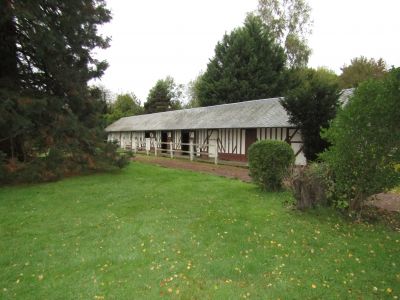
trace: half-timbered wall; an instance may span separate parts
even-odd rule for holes
[[[120,146],[121,148],[125,148],[126,146],[130,146],[131,144],[131,132],[122,132],[120,136]]]
[[[161,144],[160,143],[162,142],[161,137],[161,131],[156,131],[155,138],[156,141],[158,145],[158,148],[161,148]]]
[[[173,130],[172,136],[174,145],[174,149],[180,150],[181,148],[181,131],[179,130],[175,130],[174,132]]]
[[[135,146],[139,148],[145,148],[145,132],[141,131],[139,132],[132,132],[132,148],[135,148]]]
[[[306,165],[306,159],[304,155],[302,138],[300,130],[294,129],[290,129],[290,143],[296,157],[295,164],[298,165]]]
[[[196,130],[195,133],[195,144],[199,145],[201,151],[204,152],[208,151],[208,149],[206,145],[208,144],[208,138],[212,131],[213,130],[202,129],[200,130]]]
[[[299,165],[306,165],[306,160],[304,156],[303,149],[303,144],[301,134],[299,130],[294,128],[257,128],[257,140],[278,140],[285,141],[289,142],[295,154],[296,158],[295,164]]]
[[[287,139],[288,130],[291,130],[287,128],[258,128],[257,131],[257,139],[260,140],[279,140],[283,141]]]
[[[118,132],[112,132],[114,133],[109,133],[108,136],[108,142],[118,142],[119,144],[120,138],[120,133]]]
[[[246,129],[203,129],[199,130],[195,130],[195,137],[194,144],[199,145],[194,148],[200,147],[201,152],[208,152],[209,139],[213,132],[217,132],[217,142],[218,152],[222,159],[246,160]],[[279,140],[289,142],[296,156],[296,164],[301,165],[307,164],[302,150],[303,146],[300,130],[292,128],[257,128],[257,140]],[[139,132],[116,132],[108,134],[108,141],[118,141],[119,147],[125,148],[128,144],[134,149],[136,144],[138,148],[145,148],[145,131]],[[170,131],[172,134],[172,141],[174,145],[174,149],[181,150],[181,130]],[[151,140],[151,147],[154,147],[155,140],[161,149],[161,131],[155,131]]]
[[[245,155],[245,129],[218,129],[218,153],[240,154]]]

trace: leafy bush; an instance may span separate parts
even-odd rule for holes
[[[323,133],[332,146],[320,157],[329,164],[332,169],[335,182],[335,197],[336,205],[344,208],[348,207],[353,210],[357,210],[369,196],[392,188],[400,182],[400,172],[396,167],[400,160],[400,68],[391,70],[383,80],[370,80],[360,84],[354,95],[333,122],[330,128]]]
[[[281,189],[282,185],[282,181],[288,173],[289,168],[294,162],[295,157],[292,149],[289,144],[281,141],[277,141],[263,140],[264,141],[259,141],[253,144],[249,147],[249,165],[250,175],[255,183],[259,185],[262,189],[275,191]]]

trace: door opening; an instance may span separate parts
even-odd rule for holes
[[[182,152],[182,155],[189,155],[189,153],[186,153],[190,151],[190,145],[189,147],[190,139],[190,134],[188,130],[182,130],[181,133],[181,147],[182,151],[188,151],[186,152]]]
[[[251,144],[255,143],[257,140],[257,129],[246,129],[245,134],[245,151],[247,159],[248,157],[248,148],[249,148]]]
[[[168,143],[168,132],[166,131],[162,131],[161,134],[161,140],[162,144],[161,145],[162,153],[167,153],[168,146],[167,141]]]

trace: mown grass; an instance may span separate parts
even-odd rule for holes
[[[133,162],[129,167],[118,173],[71,178],[55,183],[27,186],[4,187],[0,189],[0,269],[0,299],[153,299],[162,297],[184,299],[236,299],[240,298],[261,299],[344,299],[395,298],[400,296],[400,234],[379,225],[346,223],[334,211],[320,210],[303,213],[286,208],[282,203],[291,196],[286,193],[262,193],[254,185],[214,176],[168,169]]]

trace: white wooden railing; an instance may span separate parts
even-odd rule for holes
[[[162,142],[154,141],[156,140],[151,141],[150,138],[146,138],[145,142],[137,141],[131,141],[133,142],[122,147],[126,150],[130,150],[136,153],[138,152],[145,153],[148,155],[154,154],[154,156],[161,156],[165,154],[171,158],[178,156],[184,158],[186,157],[192,161],[196,158],[207,156],[209,159],[213,159],[215,164],[218,164],[218,148],[216,143],[215,145],[209,144],[197,144],[192,142],[186,143]],[[182,146],[188,146],[189,150],[182,150]],[[181,149],[176,149],[178,145]],[[202,150],[207,148],[207,151]],[[183,155],[188,153],[188,156]]]

